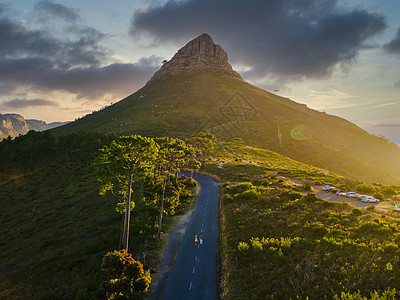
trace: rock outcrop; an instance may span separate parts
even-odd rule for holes
[[[228,56],[221,46],[214,43],[212,39],[208,34],[204,33],[189,42],[174,55],[172,59],[164,64],[159,71],[156,72],[150,80],[167,78],[173,76],[195,72],[200,71],[209,71],[223,75],[236,77],[241,79],[241,76],[233,70],[232,66],[228,62]]]
[[[32,130],[38,131],[42,131],[63,125],[69,122],[57,122],[48,124],[43,121],[31,119],[26,120],[24,117],[18,114],[0,114],[0,142],[3,138],[7,138],[9,136],[14,137],[25,134],[29,131]]]

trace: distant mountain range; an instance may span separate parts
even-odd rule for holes
[[[399,146],[384,139],[372,135],[345,119],[311,109],[304,105],[259,88],[243,80],[240,75],[232,69],[225,51],[207,34],[203,34],[188,43],[175,54],[173,58],[162,66],[142,89],[109,107],[63,126],[52,130],[56,135],[74,133],[81,130],[88,131],[114,132],[120,134],[139,134],[149,136],[168,136],[185,138],[201,131],[213,133],[221,140],[233,140],[238,138],[248,145],[260,147],[274,151],[298,161],[320,167],[349,177],[366,181],[390,184],[400,184],[400,150]]]
[[[0,114],[0,140],[9,136],[15,137],[21,134],[26,134],[28,131],[33,130],[38,131],[42,131],[54,128],[68,123],[70,122],[53,122],[48,124],[44,121],[32,119],[26,119],[22,116],[18,114]]]

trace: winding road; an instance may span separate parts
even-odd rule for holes
[[[194,179],[201,185],[201,190],[197,202],[184,238],[167,281],[166,286],[162,295],[162,300],[177,299],[216,299],[217,246],[218,224],[218,183],[211,178],[203,175],[195,174]],[[204,239],[204,244],[195,246],[194,242],[194,237],[197,233],[198,237],[202,232]]]

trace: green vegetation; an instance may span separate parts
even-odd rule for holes
[[[320,299],[331,298],[342,293],[356,293],[360,291],[361,296],[368,296],[372,292],[382,293],[389,288],[398,288],[400,284],[400,274],[396,271],[400,266],[398,258],[400,254],[400,218],[392,212],[386,216],[375,211],[353,208],[347,203],[327,202],[316,198],[314,194],[303,195],[293,187],[289,187],[281,183],[266,180],[263,185],[255,186],[249,182],[233,184],[228,183],[223,186],[220,233],[221,238],[220,242],[224,299],[292,299],[301,298]],[[395,296],[400,296],[394,289]]]
[[[160,262],[157,253],[162,245],[157,236],[161,229],[161,217],[164,231],[169,229],[174,215],[182,213],[190,204],[196,184],[191,178],[174,180],[177,170],[188,167],[193,170],[198,167],[195,156],[206,163],[203,172],[211,174],[226,183],[221,190],[220,233],[221,289],[226,299],[276,298],[311,299],[329,298],[342,299],[357,299],[399,296],[400,275],[395,272],[399,267],[400,221],[397,211],[380,210],[380,204],[360,209],[346,203],[328,202],[315,198],[312,185],[330,184],[342,188],[378,196],[385,202],[393,201],[400,192],[399,187],[350,179],[332,172],[305,164],[268,150],[247,146],[239,139],[232,142],[216,142],[212,136],[205,134],[199,136],[208,139],[202,152],[196,152],[192,147],[180,140],[165,138],[154,139],[162,150],[165,141],[164,154],[157,159],[149,177],[135,181],[132,185],[134,207],[131,218],[130,247],[132,259],[143,262],[144,271]],[[5,139],[0,145],[0,205],[6,209],[0,211],[0,268],[0,298],[20,297],[36,299],[87,299],[113,289],[111,285],[106,288],[105,282],[116,283],[117,275],[110,277],[101,271],[100,266],[105,254],[119,248],[124,209],[127,205],[123,195],[129,190],[114,180],[112,192],[99,197],[98,175],[106,188],[110,187],[111,177],[91,163],[100,149],[109,155],[112,144],[132,137],[117,138],[115,134],[87,133],[81,132],[71,135],[55,137],[48,133],[31,132],[14,140]],[[121,155],[105,156],[103,168]],[[191,139],[193,145],[199,140]]]
[[[95,167],[91,163],[98,149],[110,144],[116,137],[97,133],[82,133],[54,138],[51,134],[31,132],[14,140],[6,140],[0,143],[0,162],[2,178],[0,185],[0,204],[3,208],[0,213],[0,298],[49,299],[90,299],[104,280],[100,267],[103,256],[108,252],[118,248],[121,229],[121,215],[116,211],[121,200],[119,195],[108,194],[100,196]],[[131,216],[130,249],[135,260],[142,261],[145,271],[157,265],[160,259],[157,252],[161,246],[161,240],[157,238],[159,207],[153,190],[159,186],[139,181],[133,185],[133,199],[135,206]],[[190,177],[171,182],[166,187],[166,208],[167,216],[163,221],[164,229],[169,231],[174,215],[182,213],[190,206],[196,184]],[[21,154],[21,160],[16,156]]]
[[[132,198],[132,188],[135,183],[144,180],[149,177],[155,166],[155,161],[158,155],[159,147],[153,139],[136,135],[129,137],[120,137],[116,140],[113,140],[110,146],[106,146],[101,149],[99,154],[94,161],[95,165],[100,166],[98,174],[100,186],[100,194],[103,195],[110,190],[115,194],[121,194],[125,196],[125,203],[123,230],[123,249],[128,251],[130,220],[130,212],[134,205]]]
[[[101,299],[143,299],[150,285],[151,280],[150,271],[144,271],[143,266],[139,261],[134,260],[131,254],[127,253],[124,249],[120,251],[114,251],[106,254],[103,259],[101,268],[105,274],[106,278],[101,287],[96,293],[96,298]]]
[[[137,92],[103,110],[94,113],[67,125],[51,130],[57,135],[75,133],[81,130],[129,135],[133,133],[153,137],[167,136],[177,138],[188,138],[199,131],[212,132],[219,140],[240,142],[244,144],[271,150],[296,160],[335,172],[344,176],[369,182],[377,182],[385,184],[400,184],[400,148],[395,144],[369,134],[355,125],[343,119],[310,109],[304,105],[265,91],[237,78],[206,72],[201,72],[172,77],[164,80],[152,80]]]

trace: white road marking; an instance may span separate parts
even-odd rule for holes
[[[197,261],[197,255],[195,258],[195,261]]]
[[[193,289],[192,288],[192,282],[190,282],[189,290]]]
[[[193,267],[192,273],[193,275],[195,271],[195,267]]]

